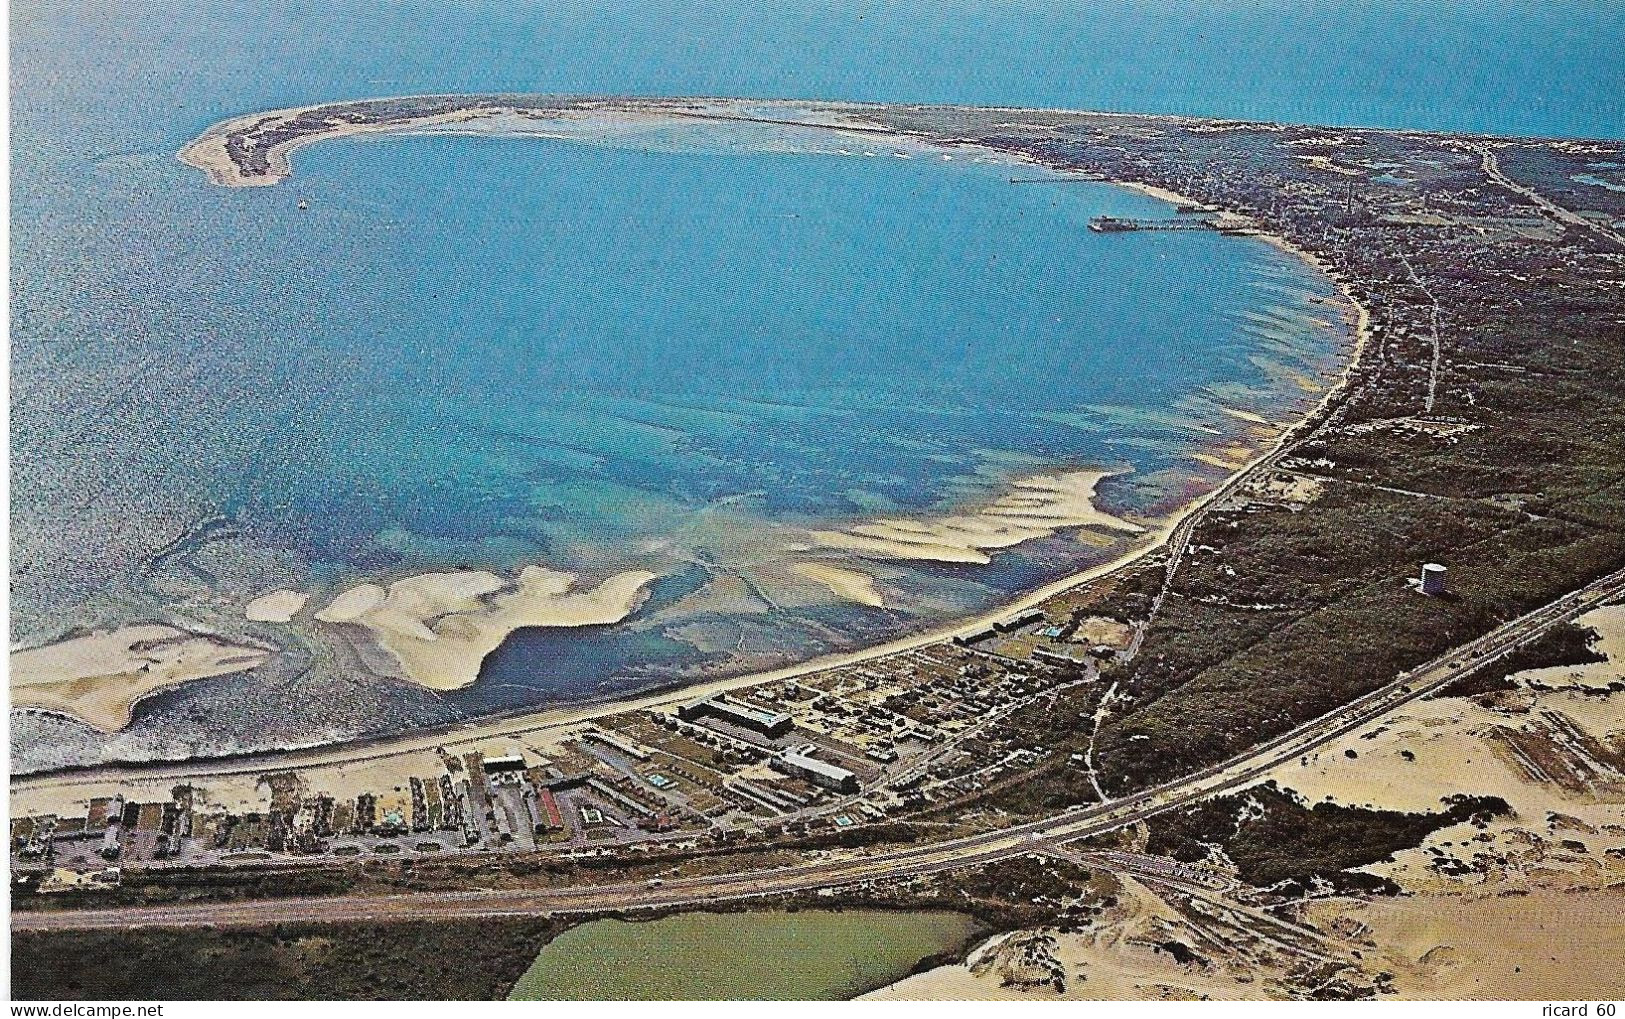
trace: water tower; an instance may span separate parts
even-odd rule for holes
[[[1421,569],[1420,590],[1422,594],[1429,596],[1438,596],[1444,594],[1446,590],[1447,567],[1437,563],[1424,563]]]

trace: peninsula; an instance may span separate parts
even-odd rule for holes
[[[1010,987],[1074,993],[1083,967],[1125,993],[1254,994],[1307,997],[1448,996],[1475,985],[1539,997],[1577,986],[1556,953],[1516,945],[1474,955],[1474,926],[1503,922],[1506,896],[1528,896],[1529,909],[1615,917],[1625,861],[1625,764],[1618,721],[1617,602],[1625,590],[1625,193],[1583,180],[1625,159],[1620,143],[1509,138],[1064,111],[811,102],[488,95],[410,97],[324,104],[230,119],[180,154],[222,186],[271,185],[289,177],[297,148],[348,134],[471,128],[522,132],[561,118],[699,118],[808,126],[999,155],[1144,190],[1178,206],[1163,221],[1103,223],[1111,244],[1155,243],[1165,221],[1257,235],[1318,264],[1358,309],[1362,342],[1340,386],[1263,450],[1224,460],[1234,477],[1158,534],[1093,509],[1093,476],[1052,477],[984,514],[909,526],[881,519],[822,540],[887,555],[987,556],[1018,531],[1133,532],[1140,544],[1128,561],[1046,589],[998,619],[822,665],[691,691],[239,760],[177,762],[35,775],[12,783],[20,960],[61,956],[131,922],[181,931],[217,923],[286,933],[317,920],[401,925],[419,916],[492,918],[547,911],[548,935],[593,913],[773,903],[968,909],[1006,937],[923,979],[965,996],[991,971]],[[58,873],[97,870],[108,839],[123,869],[97,889],[50,898]],[[648,578],[630,575],[599,589],[616,612],[634,603]],[[819,581],[877,602],[865,576],[812,570]],[[1617,968],[1597,966],[1585,993],[1622,994]],[[537,938],[508,920],[491,938]],[[356,621],[388,600],[380,587]]]

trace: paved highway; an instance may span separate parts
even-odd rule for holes
[[[668,880],[655,886],[645,882],[507,890],[487,890],[191,904],[50,912],[12,912],[13,931],[205,926],[248,926],[307,921],[351,921],[519,915],[555,912],[592,912],[689,905],[800,891],[956,869],[1042,851],[1045,845],[1104,833],[1248,783],[1275,768],[1367,724],[1407,702],[1428,695],[1494,657],[1507,652],[1625,590],[1624,570],[1519,618],[1334,711],[1228,761],[1176,781],[1119,799],[996,831],[864,856],[822,860],[782,868]]]

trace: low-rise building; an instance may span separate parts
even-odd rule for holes
[[[526,767],[524,757],[517,753],[511,753],[507,755],[484,758],[483,765],[485,773],[492,778],[525,772]]]
[[[787,751],[772,760],[769,764],[776,770],[827,789],[845,793],[854,793],[860,791],[857,777],[853,772],[810,755],[811,746]]]
[[[789,715],[757,708],[722,696],[717,696],[696,701],[679,708],[678,714],[681,719],[692,722],[704,717],[710,717],[745,728],[771,738],[787,735],[793,727],[794,721]]]

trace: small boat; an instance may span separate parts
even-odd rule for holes
[[[302,211],[308,210],[309,206],[308,201],[302,199],[297,204],[297,208]]]

